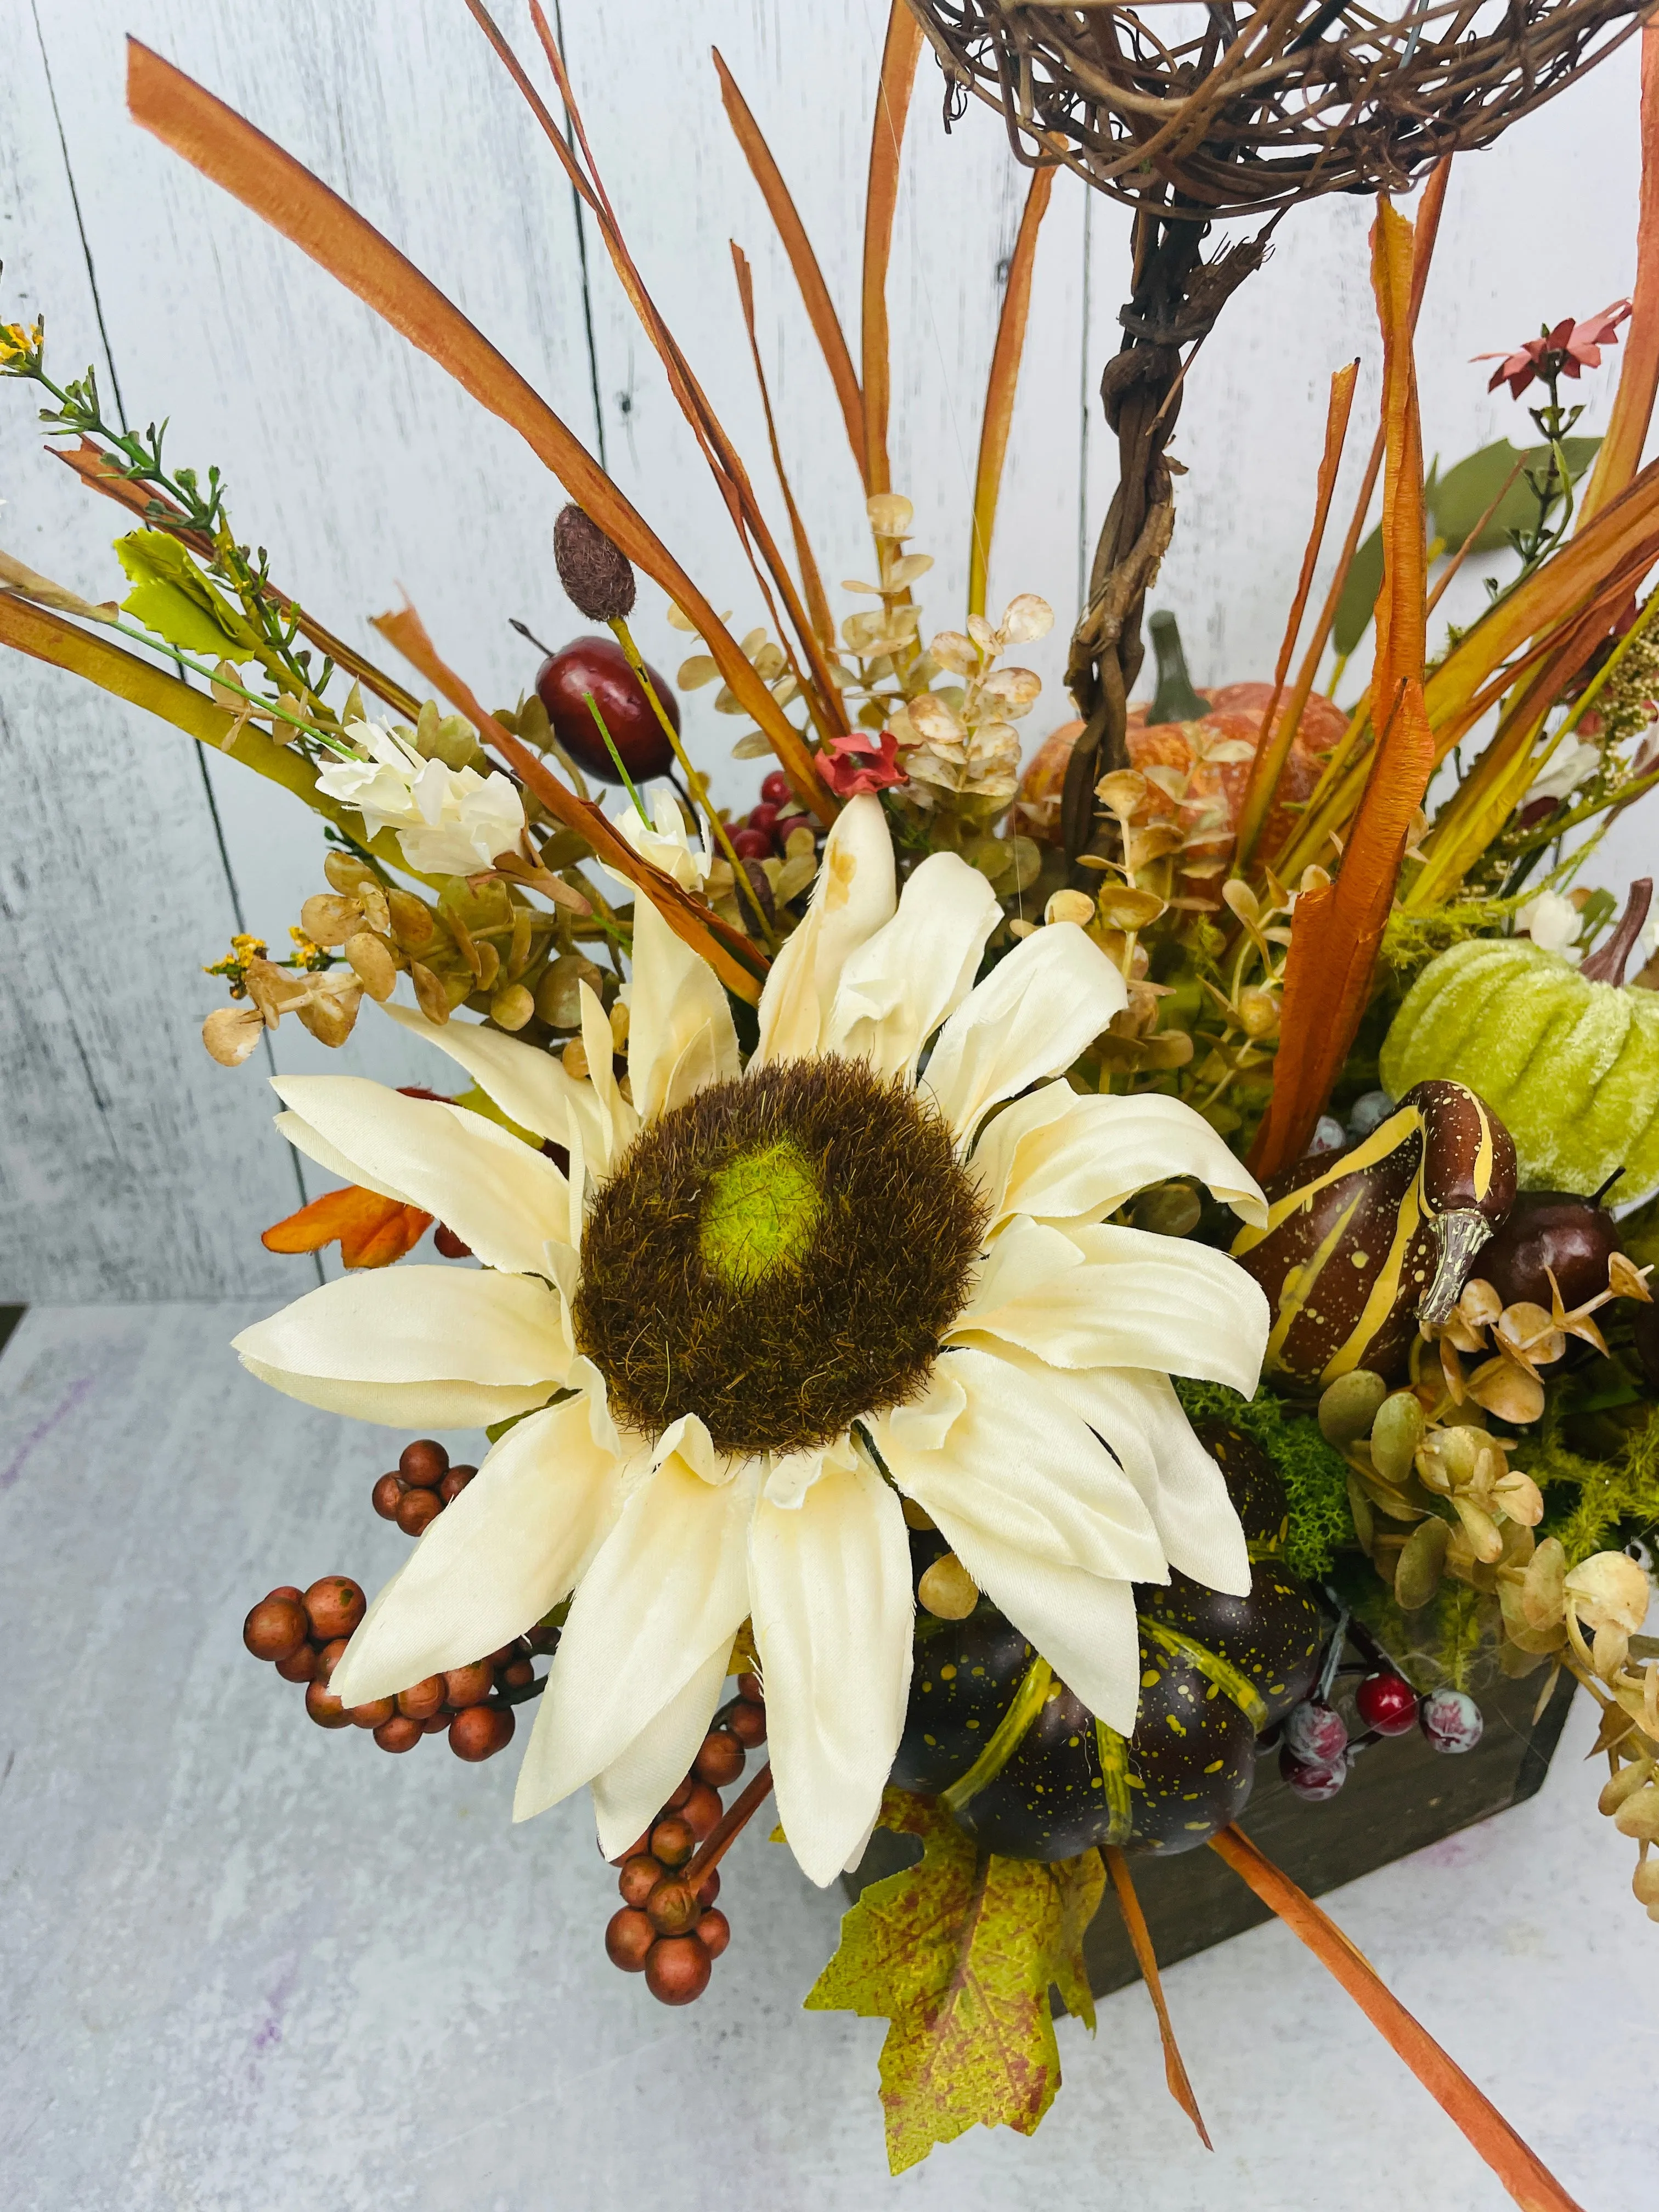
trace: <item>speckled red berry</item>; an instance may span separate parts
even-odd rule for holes
[[[713,1970],[710,1949],[695,1935],[659,1937],[645,1957],[646,1982],[653,1996],[665,2005],[678,2006],[694,2002],[706,1990]]]
[[[450,1466],[449,1454],[441,1444],[432,1439],[418,1439],[407,1445],[400,1456],[398,1471],[405,1482],[418,1487],[435,1488]]]
[[[307,1641],[310,1625],[305,1606],[289,1597],[271,1595],[257,1603],[246,1615],[242,1632],[245,1647],[256,1657],[269,1663],[290,1659]]]
[[[762,802],[781,807],[787,804],[793,795],[787,774],[781,770],[773,770],[763,779],[760,787]]]
[[[618,1890],[625,1904],[643,1907],[651,1893],[664,1878],[665,1869],[648,1853],[640,1853],[624,1862],[618,1877]]]
[[[383,1474],[375,1482],[371,1495],[372,1508],[379,1516],[388,1521],[396,1521],[398,1504],[409,1487],[401,1475],[394,1471]]]
[[[1283,1725],[1284,1743],[1294,1758],[1304,1764],[1329,1765],[1340,1760],[1348,1744],[1348,1730],[1340,1714],[1328,1706],[1309,1699],[1297,1705],[1286,1715]]]
[[[741,860],[763,860],[773,855],[774,843],[771,835],[766,830],[745,827],[737,830],[730,836],[732,849]]]
[[[727,1787],[743,1772],[745,1763],[745,1752],[728,1729],[716,1729],[706,1738],[693,1765],[697,1778],[717,1790]]]
[[[644,1909],[656,1931],[662,1936],[677,1936],[691,1932],[702,1910],[697,1896],[684,1880],[675,1875],[666,1875],[655,1884],[645,1900]]]
[[[1422,1733],[1437,1751],[1460,1755],[1473,1750],[1481,1740],[1485,1723],[1479,1705],[1468,1692],[1443,1686],[1429,1693],[1422,1699],[1418,1718]]]
[[[696,1925],[695,1934],[706,1948],[712,1960],[721,1955],[729,1944],[731,1933],[729,1921],[724,1912],[713,1909],[706,1909]]]
[[[1356,1692],[1356,1709],[1366,1726],[1386,1737],[1407,1733],[1418,1722],[1418,1699],[1409,1683],[1393,1671],[1380,1670],[1364,1677]]]
[[[475,1477],[477,1471],[476,1466],[469,1465],[453,1465],[442,1479],[438,1493],[446,1504],[450,1504]]]
[[[684,1816],[676,1813],[668,1814],[656,1823],[650,1833],[650,1852],[665,1867],[675,1869],[684,1866],[694,1854],[697,1840],[696,1833]]]
[[[325,1642],[343,1637],[349,1638],[361,1623],[368,1603],[361,1588],[348,1577],[333,1576],[324,1577],[313,1583],[304,1594],[303,1602],[315,1638]]]
[[[605,1949],[612,1964],[626,1972],[643,1972],[648,1954],[659,1938],[642,1909],[626,1905],[611,1917],[605,1930]]]
[[[441,1256],[451,1260],[464,1260],[472,1256],[472,1249],[444,1224],[440,1223],[434,1231],[434,1246]]]
[[[721,1724],[732,1733],[741,1745],[750,1749],[757,1747],[766,1740],[766,1718],[763,1705],[740,1698],[722,1715]]]
[[[494,1683],[494,1670],[489,1659],[481,1659],[462,1668],[448,1670],[445,1676],[448,1704],[458,1711],[480,1705],[489,1697]]]
[[[398,1527],[407,1535],[417,1538],[444,1509],[443,1502],[438,1492],[428,1488],[411,1486],[404,1492],[397,1506],[395,1517]]]
[[[435,1674],[425,1678],[398,1693],[396,1701],[400,1712],[413,1721],[423,1722],[441,1713],[447,1701],[447,1686],[444,1675]]]
[[[374,1729],[374,1738],[378,1747],[387,1753],[400,1753],[412,1749],[421,1738],[422,1730],[419,1723],[404,1714],[395,1713]]]
[[[1279,1762],[1279,1774],[1294,1794],[1306,1802],[1316,1803],[1328,1801],[1341,1789],[1346,1778],[1346,1757],[1340,1757],[1334,1762],[1302,1761],[1286,1747],[1280,1749]]]
[[[450,1747],[458,1757],[473,1764],[488,1759],[505,1747],[514,1732],[515,1723],[513,1708],[473,1705],[455,1715],[449,1729]]]
[[[297,1683],[306,1683],[313,1679],[317,1672],[319,1656],[317,1647],[307,1641],[288,1657],[275,1662],[275,1670],[283,1680]]]
[[[721,1817],[723,1808],[718,1792],[703,1781],[696,1781],[679,1815],[690,1826],[699,1844],[707,1838]]]

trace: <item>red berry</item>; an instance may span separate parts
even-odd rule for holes
[[[421,1738],[423,1730],[417,1722],[404,1715],[395,1714],[374,1729],[374,1741],[380,1748],[389,1753],[400,1753],[412,1749]]]
[[[696,1756],[694,1771],[700,1780],[719,1790],[728,1786],[742,1773],[745,1764],[745,1753],[735,1736],[725,1729],[716,1729],[706,1738]]]
[[[695,1926],[702,1911],[697,1897],[685,1880],[672,1875],[661,1878],[648,1893],[643,1907],[658,1935],[671,1936],[689,1933]]]
[[[687,1820],[679,1814],[671,1814],[658,1821],[651,1831],[649,1843],[650,1853],[667,1868],[675,1869],[684,1866],[693,1856],[697,1840],[696,1833]]]
[[[435,1488],[450,1466],[449,1455],[442,1445],[431,1438],[414,1441],[405,1448],[400,1457],[398,1470],[405,1482],[418,1487]]]
[[[780,808],[788,802],[792,795],[788,778],[782,770],[774,770],[763,779],[760,787],[762,801]]]
[[[305,1683],[313,1679],[317,1671],[319,1655],[315,1646],[307,1642],[289,1657],[275,1662],[275,1669],[281,1678],[288,1681]]]
[[[741,1698],[757,1705],[763,1704],[763,1692],[760,1678],[751,1672],[738,1674],[737,1695]]]
[[[333,1697],[319,1677],[314,1677],[307,1686],[305,1704],[308,1717],[319,1726],[332,1729],[346,1728],[351,1725],[350,1717],[338,1698]]]
[[[347,1709],[348,1716],[355,1726],[374,1730],[392,1718],[396,1712],[396,1700],[390,1696],[368,1701],[356,1707]]]
[[[481,1705],[489,1696],[494,1685],[494,1671],[489,1659],[483,1659],[459,1668],[449,1670],[445,1677],[448,1703],[457,1711]]]
[[[644,1971],[647,1955],[657,1940],[656,1933],[642,1910],[626,1906],[613,1916],[606,1928],[605,1939],[607,1954],[612,1964],[625,1972],[636,1972]]]
[[[377,1480],[371,1494],[371,1502],[374,1511],[379,1516],[389,1521],[396,1521],[398,1504],[409,1486],[400,1474],[395,1472],[388,1472]]]
[[[747,819],[747,828],[767,834],[769,844],[779,814],[779,807],[772,804],[763,804],[752,809]]]
[[[273,1595],[260,1601],[246,1617],[242,1634],[246,1648],[257,1658],[268,1662],[289,1660],[307,1641],[310,1626],[304,1605],[290,1598]]]
[[[651,1947],[645,1961],[646,1980],[653,1996],[665,2004],[678,2006],[694,2002],[706,1990],[713,1969],[709,1949],[696,1935],[659,1937]]]
[[[721,1956],[730,1942],[730,1924],[726,1914],[717,1910],[708,1909],[704,1911],[696,1924],[695,1934],[706,1948],[712,1960]]]
[[[444,1509],[443,1500],[434,1489],[410,1486],[398,1502],[395,1516],[397,1525],[406,1535],[418,1537]]]
[[[702,1877],[697,1886],[697,1898],[704,1908],[712,1907],[720,1892],[720,1875],[718,1868],[711,1868]]]
[[[472,1248],[467,1245],[446,1224],[440,1223],[434,1231],[434,1246],[441,1255],[449,1260],[463,1260],[472,1256]]]
[[[557,739],[583,770],[617,786],[623,781],[584,696],[590,692],[624,766],[634,779],[641,781],[665,774],[673,764],[673,751],[621,647],[613,638],[590,635],[577,639],[543,663],[535,684]],[[647,665],[653,687],[676,732],[681,727],[678,700],[660,675]]]
[[[647,1899],[664,1877],[665,1869],[647,1852],[630,1856],[624,1863],[618,1878],[618,1890],[626,1904],[643,1907]]]
[[[718,1792],[703,1781],[695,1783],[680,1815],[690,1826],[700,1843],[705,1839],[720,1819],[723,1808]]]
[[[764,1707],[746,1699],[739,1699],[731,1706],[724,1715],[722,1723],[746,1748],[755,1748],[766,1740],[766,1723]]]
[[[695,1780],[695,1775],[688,1774],[670,1795],[665,1802],[664,1811],[678,1811],[684,1807],[690,1794]]]
[[[424,1722],[441,1712],[447,1701],[446,1678],[441,1674],[434,1674],[423,1679],[398,1693],[396,1702],[400,1712],[413,1721]]]
[[[446,1708],[441,1708],[438,1712],[422,1721],[420,1724],[422,1734],[430,1735],[447,1730],[454,1716]]]
[[[349,1577],[335,1576],[320,1578],[305,1591],[303,1601],[314,1637],[324,1642],[350,1636],[362,1619],[367,1601],[362,1589]]]
[[[451,1749],[463,1759],[474,1763],[488,1759],[504,1748],[514,1732],[514,1717],[512,1708],[477,1705],[456,1713],[448,1730]]]
[[[1480,1741],[1485,1724],[1479,1705],[1467,1692],[1443,1686],[1422,1698],[1418,1722],[1425,1736],[1437,1751],[1459,1755],[1473,1750]]]
[[[331,1678],[333,1670],[343,1656],[348,1645],[348,1639],[343,1637],[334,1639],[325,1645],[319,1653],[314,1679],[326,1686]]]
[[[453,1466],[442,1479],[438,1493],[446,1504],[451,1503],[475,1476],[477,1471],[473,1465]]]
[[[266,1594],[269,1598],[283,1598],[302,1602],[304,1593],[297,1586],[285,1585],[276,1587]]]
[[[519,1688],[527,1687],[535,1679],[534,1668],[528,1656],[519,1656],[499,1670],[498,1678],[501,1684],[507,1687]]]
[[[1418,1700],[1414,1692],[1402,1676],[1390,1671],[1377,1671],[1364,1677],[1356,1692],[1356,1709],[1367,1727],[1387,1737],[1408,1732],[1418,1722]]]
[[[1280,1749],[1279,1762],[1280,1775],[1297,1796],[1309,1802],[1322,1802],[1335,1796],[1346,1779],[1346,1756],[1340,1756],[1332,1763],[1302,1761],[1287,1746]]]
[[[1348,1732],[1341,1717],[1330,1707],[1309,1699],[1295,1706],[1285,1718],[1282,1738],[1291,1756],[1304,1765],[1330,1765],[1339,1762],[1348,1744]]]
[[[731,836],[732,848],[740,860],[759,861],[772,856],[774,848],[772,837],[767,831],[743,827]]]

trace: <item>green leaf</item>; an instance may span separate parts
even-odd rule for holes
[[[210,653],[240,663],[253,656],[259,646],[257,635],[240,612],[217,591],[175,538],[159,532],[137,532],[114,542],[114,550],[135,589],[123,603],[123,609],[167,642],[187,651]]]
[[[1352,653],[1371,622],[1382,577],[1382,537],[1380,525],[1359,546],[1350,566],[1334,621],[1333,637],[1337,653],[1344,657]]]
[[[1057,1984],[1068,2007],[1092,2027],[1093,2009],[1082,1960],[1082,1936],[1101,1899],[1105,1871],[1096,1851],[1053,1866],[982,1852],[933,1801],[888,1790],[881,1824],[922,1838],[921,1863],[868,1887],[843,1919],[841,1945],[805,2002],[808,2009],[842,2009],[890,2021],[879,2063],[890,2166],[898,2174],[976,2123],[1033,2133],[1060,2087],[1060,2067],[1048,1997],[1050,1984]]]
[[[1436,531],[1449,551],[1456,551],[1478,523],[1522,457],[1507,440],[1501,440],[1463,459],[1428,489],[1427,502]],[[1526,464],[1475,540],[1471,550],[1489,552],[1509,545],[1509,531],[1532,524],[1537,517],[1537,500],[1527,480],[1527,471],[1547,468],[1550,449],[1539,446],[1526,452]],[[1601,441],[1596,438],[1564,438],[1562,447],[1571,478],[1577,483],[1592,462]]]

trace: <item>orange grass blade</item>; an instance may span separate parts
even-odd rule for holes
[[[903,0],[893,0],[882,58],[869,164],[861,291],[861,344],[865,480],[868,495],[891,490],[887,442],[890,392],[890,331],[885,293],[898,189],[902,139],[922,40],[921,27]]]
[[[1580,530],[1632,481],[1639,466],[1659,384],[1659,22],[1650,21],[1643,29],[1641,53],[1641,131],[1643,155],[1638,227],[1637,270],[1625,352],[1608,426],[1580,504],[1578,524]]]
[[[1580,2208],[1491,2103],[1390,1991],[1355,1946],[1313,1901],[1234,1825],[1211,1838],[1211,1847],[1310,1949],[1348,1993],[1483,2158],[1523,2212],[1583,2212]]]
[[[443,295],[371,225],[315,176],[223,103],[137,40],[129,40],[128,104],[135,120],[301,248],[461,384],[482,405],[515,428],[572,495],[623,551],[672,597],[697,629],[734,696],[764,732],[802,799],[826,823],[839,807],[817,775],[812,756],[694,582],[547,403]]]
[[[477,728],[481,736],[534,793],[552,816],[585,838],[599,857],[652,903],[674,933],[708,963],[727,989],[753,1006],[761,995],[756,969],[765,970],[764,955],[708,908],[693,902],[672,878],[642,859],[593,802],[579,798],[551,775],[541,760],[483,708],[465,683],[439,655],[416,611],[409,606],[373,618],[373,626]]]
[[[762,402],[775,470],[789,519],[805,601],[817,640],[826,652],[835,647],[834,622],[816,559],[786,471],[756,329],[751,271],[745,255],[734,240],[730,242],[739,297]]]
[[[1034,170],[1009,267],[989,374],[975,485],[967,611],[985,616],[990,549],[1027,325],[1038,232],[1049,202],[1055,169],[1048,165]]]
[[[720,80],[722,100],[731,125],[781,240],[838,398],[849,441],[862,480],[865,474],[864,405],[856,371],[817,257],[772,153],[718,48],[712,54]]]
[[[1381,728],[1369,776],[1336,881],[1298,900],[1286,964],[1280,1041],[1271,1101],[1249,1161],[1259,1177],[1271,1176],[1301,1157],[1358,1029],[1406,848],[1412,815],[1420,803],[1432,770],[1434,746],[1424,706],[1422,682],[1425,641],[1424,520],[1420,429],[1411,338],[1413,227],[1382,197],[1372,235],[1374,282],[1384,342],[1383,416],[1386,462],[1383,507],[1384,574],[1376,609],[1376,654],[1373,695]]]
[[[1323,455],[1318,474],[1315,515],[1276,667],[1273,690],[1261,722],[1261,732],[1240,817],[1236,867],[1242,871],[1253,852],[1291,745],[1306,698],[1295,704],[1294,718],[1288,713],[1277,732],[1273,723],[1309,597],[1331,507],[1351,415],[1359,363],[1357,358],[1332,376]]]
[[[1114,1885],[1119,1907],[1158,2022],[1170,2093],[1191,2120],[1206,2149],[1213,2149],[1177,2045],[1164,1994],[1156,1954],[1122,1850],[1115,1845],[1103,1846],[1103,1855]]]

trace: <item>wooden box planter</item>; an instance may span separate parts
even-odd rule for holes
[[[1496,1677],[1477,1691],[1486,1727],[1477,1748],[1462,1756],[1437,1753],[1418,1732],[1371,1744],[1358,1756],[1340,1795],[1321,1805],[1297,1798],[1279,1776],[1276,1750],[1261,1753],[1252,1797],[1238,1824],[1265,1854],[1307,1893],[1315,1897],[1527,1799],[1539,1790],[1560,1735],[1575,1685],[1565,1674],[1535,1723],[1532,1717],[1541,1685],[1538,1674],[1516,1682]],[[1201,1847],[1170,1858],[1137,1852],[1130,1862],[1159,1964],[1169,1966],[1272,1917],[1268,1909],[1212,1850]],[[1121,1917],[1108,1901],[1097,1913],[1085,1942],[1091,1986],[1101,1996],[1139,1978]],[[914,1862],[921,1855],[916,1840],[878,1830],[859,1869],[843,1878],[848,1894]]]

